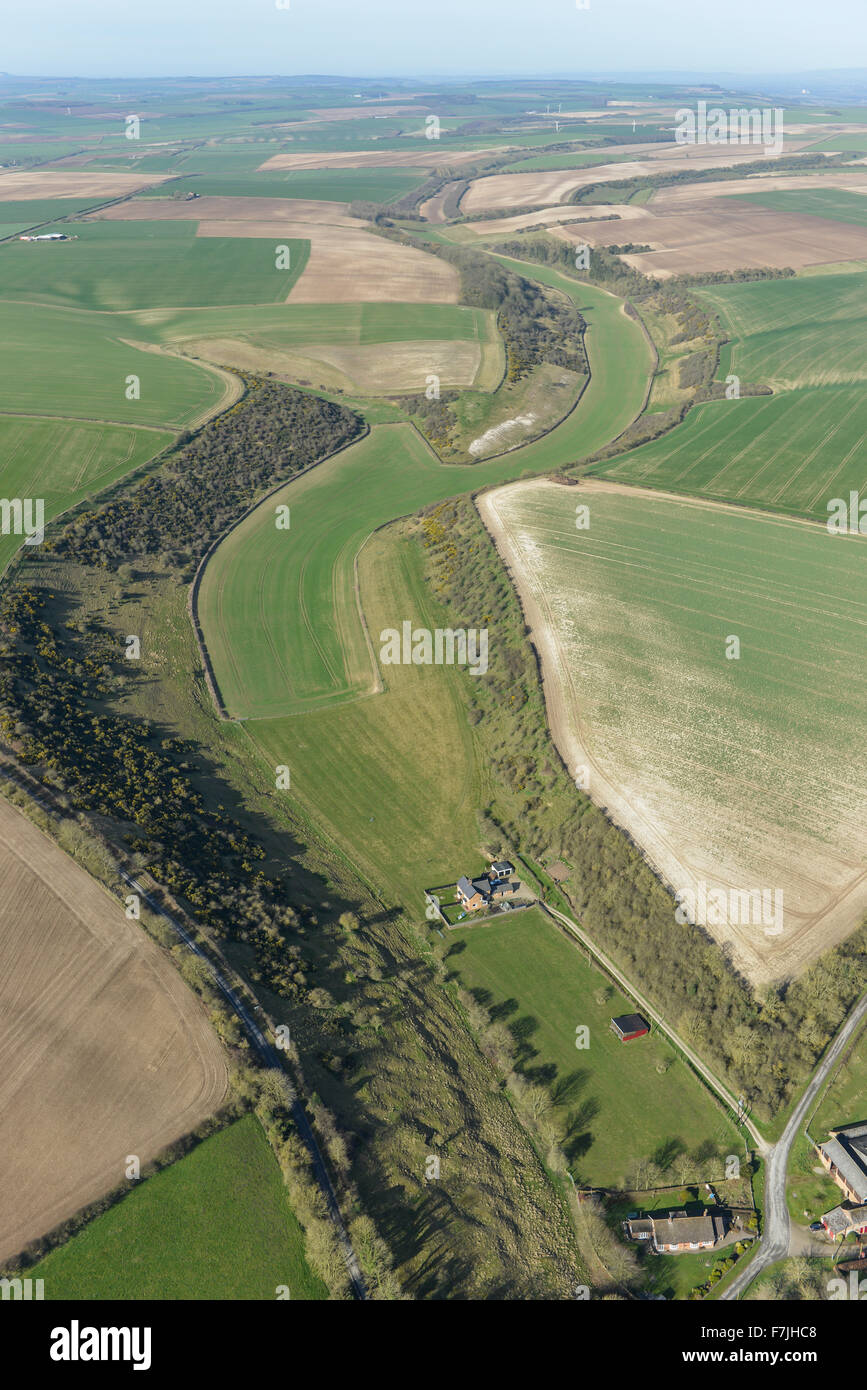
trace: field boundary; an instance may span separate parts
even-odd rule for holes
[[[221,695],[205,640],[198,609],[198,598],[206,566],[220,544],[254,512],[285,486],[356,444],[370,434],[370,424],[365,419],[363,430],[350,441],[277,483],[261,497],[255,501],[221,533],[210,544],[199,562],[189,590],[187,608],[203,667],[206,683],[215,705],[218,716],[222,721],[243,723],[245,718],[229,715]],[[365,627],[365,636],[372,656],[369,635]]]

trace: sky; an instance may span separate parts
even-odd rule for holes
[[[867,0],[618,0],[75,0],[3,0],[3,41],[0,50],[0,70],[17,75],[111,76],[244,75],[542,75],[579,76],[605,72],[785,73],[830,68],[867,67]]]

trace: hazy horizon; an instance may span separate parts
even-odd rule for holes
[[[839,65],[859,50],[867,36],[863,0],[827,0],[818,14],[813,0],[773,0],[759,8],[753,0],[731,0],[699,10],[692,0],[578,0],[532,0],[439,0],[434,9],[397,0],[371,0],[362,8],[353,0],[266,0],[242,7],[232,0],[153,0],[145,10],[120,10],[114,0],[85,0],[72,11],[62,0],[9,0],[2,69],[9,76],[149,79],[176,77],[360,76],[438,78],[563,78],[580,75],[588,80],[713,73],[749,77],[854,70]]]

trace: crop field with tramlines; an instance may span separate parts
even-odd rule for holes
[[[782,917],[741,920],[729,908],[708,926],[752,980],[787,977],[854,928],[867,908],[867,762],[851,734],[867,716],[867,600],[867,545],[860,536],[834,536],[822,525],[592,482],[578,489],[530,481],[485,495],[481,510],[516,578],[545,666],[549,717],[571,770],[587,769],[591,794],[638,840],[663,878],[678,891],[780,890]],[[576,527],[577,505],[589,506],[589,527]]]
[[[17,241],[0,248],[0,265],[4,298],[83,309],[116,311],[163,306],[283,302],[305,267],[309,248],[303,240],[286,239],[288,267],[278,268],[275,246],[254,238],[197,237],[195,221],[140,222],[76,222],[73,240],[48,246]],[[46,256],[55,258],[49,267]]]
[[[174,437],[167,431],[104,424],[93,421],[56,420],[0,415],[0,491],[5,498],[42,498],[46,521],[88,493],[104,488],[116,479],[129,473],[165,448]],[[21,542],[19,535],[0,535],[0,571]]]
[[[863,490],[867,477],[864,460],[867,414],[863,391],[866,276],[855,273],[722,286],[701,292],[730,331],[732,342],[723,352],[719,376],[736,375],[743,384],[768,385],[775,394],[714,401],[694,408],[673,432],[600,466],[598,471],[620,481],[826,518],[830,500]]]

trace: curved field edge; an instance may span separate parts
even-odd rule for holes
[[[622,432],[642,410],[654,363],[642,327],[623,312],[623,300],[546,270],[538,278],[571,296],[588,322],[587,349],[592,376],[575,409],[554,429],[536,442],[475,465],[444,465],[410,424],[373,425],[367,438],[287,484],[247,517],[211,555],[202,573],[197,612],[216,681],[230,716],[237,718],[275,717],[359,696],[374,687],[375,679],[355,603],[352,567],[361,544],[378,527],[436,501],[532,473],[560,469],[588,456]],[[276,531],[273,508],[279,505],[291,508],[291,531]],[[262,630],[249,625],[250,613],[262,614]]]
[[[841,731],[858,724],[864,697],[851,663],[864,646],[864,611],[855,597],[867,553],[857,540],[838,539],[816,524],[686,498],[645,496],[639,491],[592,480],[575,489],[529,480],[485,495],[479,508],[520,593],[542,662],[549,722],[567,767],[589,783],[590,795],[641,845],[662,879],[697,902],[700,888],[780,894],[773,920],[730,917],[708,926],[748,979],[761,986],[798,975],[808,962],[855,931],[867,907],[867,860],[857,768],[831,771]],[[578,530],[573,520],[576,503],[588,508],[590,526]],[[730,633],[739,634],[738,661],[726,660]]]

